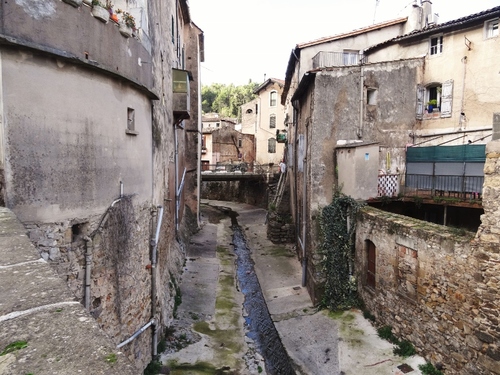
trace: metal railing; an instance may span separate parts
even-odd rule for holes
[[[264,174],[273,173],[275,174],[280,172],[280,167],[276,164],[267,164],[245,163],[219,163],[215,164],[202,164],[202,173],[206,174],[209,173],[241,173]]]
[[[362,61],[364,55],[354,52],[335,52],[319,51],[313,58],[313,69],[341,66],[359,65]]]
[[[463,198],[478,199],[481,197],[484,180],[484,176],[473,176],[441,175],[407,174],[405,182],[405,194],[409,194],[411,192],[428,191],[432,196],[439,195],[441,196],[446,195],[457,195]]]

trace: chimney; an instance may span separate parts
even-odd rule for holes
[[[429,0],[423,0],[421,1],[423,12],[424,27],[428,26],[433,23],[432,20],[433,20],[432,11],[432,2]]]
[[[411,7],[408,15],[408,19],[405,25],[404,34],[406,34],[417,30],[421,30],[425,25],[425,20],[423,16],[423,9],[419,4],[419,0],[414,0]]]

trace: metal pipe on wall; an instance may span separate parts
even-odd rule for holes
[[[157,258],[157,250],[159,239],[164,210],[163,206],[159,205],[158,207],[159,211],[157,211],[157,225],[154,238],[151,242],[152,247],[151,254],[151,312],[153,324],[152,346],[152,350],[153,360],[157,355],[157,335],[157,325],[155,319],[157,313],[156,308],[156,296],[157,292],[156,288]]]
[[[121,343],[117,345],[117,349],[118,349],[131,342],[148,328],[155,323],[154,319],[151,319],[148,323],[135,332],[131,337]]]
[[[307,217],[306,213],[307,205],[306,198],[307,200],[307,170],[308,172],[307,163],[307,146],[308,124],[306,124],[306,130],[304,136],[304,147],[303,170],[303,186],[302,209],[302,243],[301,241],[302,247],[302,286],[305,287],[307,282],[307,267],[306,246],[307,224]]]

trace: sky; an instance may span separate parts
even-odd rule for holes
[[[252,81],[260,84],[269,78],[284,79],[290,54],[297,44],[350,31],[388,20],[407,16],[413,0],[188,0],[192,21],[204,32],[205,48],[205,61],[201,65],[201,79],[203,85],[209,85],[214,83],[244,85]],[[498,6],[500,5],[500,0],[433,0],[433,13],[439,13],[439,23],[452,20]]]

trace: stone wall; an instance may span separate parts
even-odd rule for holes
[[[500,208],[500,141],[492,141],[487,145],[483,194],[484,214],[481,218],[482,223],[475,237],[473,233],[422,221],[368,207],[362,210],[357,224],[356,243],[356,271],[360,295],[367,307],[376,317],[379,325],[390,325],[399,337],[411,341],[417,348],[418,352],[434,363],[439,362],[445,364],[448,373],[461,375],[472,374],[500,374],[500,334],[498,329],[500,304],[498,296],[498,287],[500,280]],[[374,246],[376,258],[375,287],[367,286],[368,251],[371,242]]]
[[[296,239],[296,228],[291,213],[291,207],[290,202],[291,198],[290,193],[290,185],[288,181],[289,174],[282,174],[277,185],[271,186],[270,197],[270,202],[268,210],[267,227],[267,238],[274,243],[293,243]]]
[[[487,373],[479,361],[482,349],[481,339],[474,333],[481,327],[478,319],[481,307],[486,302],[483,295],[477,292],[481,275],[480,258],[477,251],[472,244],[474,233],[429,223],[368,207],[362,210],[357,224],[356,243],[356,274],[358,281],[359,293],[367,308],[375,316],[378,326],[388,325],[393,327],[393,331],[399,338],[408,340],[416,346],[418,352],[434,364],[438,362],[445,364],[449,374],[483,374]],[[368,252],[370,242],[374,245],[376,257],[375,288],[367,284]]]
[[[267,184],[263,179],[256,181],[245,180],[239,181],[206,181],[202,182],[201,197],[203,199],[207,199],[227,201],[232,201],[249,204],[267,209],[268,195],[268,189]]]
[[[96,320],[99,325],[116,344],[127,339],[151,319],[151,280],[149,239],[153,236],[153,224],[152,208],[146,204],[138,204],[130,197],[124,197],[101,214],[84,219],[52,223],[26,223],[30,239],[39,251],[41,256],[53,266],[60,277],[65,280],[78,301],[84,304],[85,296],[85,275],[87,246],[91,258],[90,277],[90,313]],[[151,351],[152,341],[151,330],[147,330],[135,340],[121,349],[138,368],[144,368],[151,359]]]

